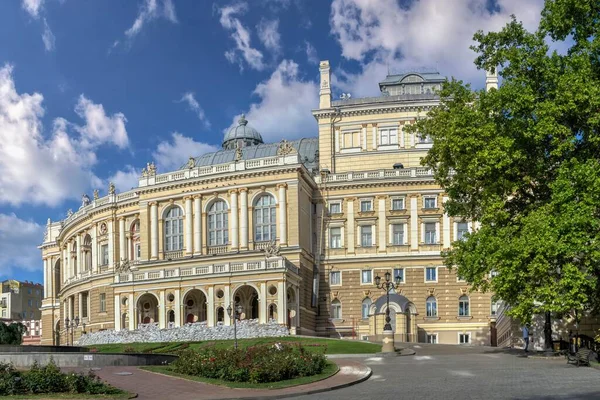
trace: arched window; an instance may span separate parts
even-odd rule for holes
[[[130,246],[130,252],[131,256],[128,258],[131,260],[141,260],[141,254],[140,231],[140,220],[135,220],[132,224],[130,230],[131,243]]]
[[[209,246],[213,246],[226,245],[228,242],[228,223],[227,204],[221,200],[216,201],[210,206],[208,216],[208,230]]]
[[[71,257],[72,255],[72,275],[75,276],[77,275],[77,258],[78,249],[77,244],[78,243],[74,242],[72,248]]]
[[[254,226],[255,230],[254,241],[258,242],[265,241],[270,241],[276,239],[276,213],[275,200],[273,196],[269,194],[259,196],[255,203],[254,210]]]
[[[84,259],[83,258],[84,265],[83,267],[84,271],[90,271],[92,266],[92,242],[90,234],[86,234],[85,236],[83,245]]]
[[[469,298],[468,296],[464,295],[459,298],[459,316],[470,316]]]
[[[165,233],[165,251],[177,251],[183,249],[183,215],[181,208],[175,206],[169,209],[165,217],[164,223]]]
[[[369,298],[365,298],[362,302],[362,318],[364,319],[368,318],[369,314],[369,311],[372,304],[372,300]]]
[[[437,301],[435,297],[431,296],[427,298],[426,303],[426,316],[429,317],[437,317]]]
[[[341,319],[342,317],[342,307],[341,302],[337,299],[336,299],[331,302],[331,317],[334,319]]]

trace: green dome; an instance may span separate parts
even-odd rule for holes
[[[248,126],[248,122],[243,113],[238,121],[238,125],[230,129],[225,135],[222,146],[225,149],[233,149],[240,147],[252,146],[264,143],[262,137],[258,131],[252,127]]]

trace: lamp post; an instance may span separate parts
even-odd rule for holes
[[[237,335],[237,318],[241,315],[242,311],[242,307],[240,305],[236,305],[233,309],[230,303],[227,308],[227,312],[230,318],[233,318],[234,332],[234,348],[236,349],[238,348]]]
[[[388,270],[384,275],[384,281],[378,276],[375,277],[375,284],[378,289],[382,289],[386,291],[386,310],[385,323],[383,333],[383,344],[382,351],[385,353],[391,353],[395,352],[394,339],[394,334],[390,323],[391,319],[390,317],[389,296],[390,291],[399,287],[401,280],[400,276],[395,277],[395,283],[391,279],[391,274]]]
[[[65,325],[67,336],[67,341],[68,343],[69,330],[70,328],[71,332],[71,346],[75,345],[74,344],[74,331],[79,325],[80,320],[78,316],[77,316],[72,320],[68,318],[69,317],[65,318]]]

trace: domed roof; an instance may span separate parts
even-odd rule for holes
[[[238,125],[230,129],[226,134],[223,141],[223,148],[228,149],[237,147],[234,144],[240,140],[242,141],[242,146],[251,145],[256,145],[264,143],[262,137],[258,131],[252,127],[248,126],[248,122],[243,113],[238,121]]]

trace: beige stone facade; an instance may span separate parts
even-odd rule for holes
[[[490,344],[493,340],[493,313],[490,295],[473,291],[442,263],[440,253],[467,232],[477,228],[475,223],[448,217],[442,210],[446,197],[429,170],[419,164],[431,144],[427,139],[409,134],[402,128],[423,117],[439,100],[432,92],[443,79],[437,74],[410,74],[386,77],[380,98],[331,100],[329,64],[322,61],[319,108],[312,111],[318,123],[318,138],[264,145],[259,135],[242,116],[238,127],[227,134],[223,151],[193,159],[176,172],[158,173],[152,163],[144,170],[137,188],[117,195],[111,187],[107,196],[84,200],[81,208],[63,221],[49,223],[42,249],[47,287],[43,310],[44,331],[43,343],[65,342],[64,318],[80,317],[87,331],[105,329],[134,329],[143,324],[156,324],[163,328],[197,322],[231,324],[226,308],[234,302],[243,306],[243,317],[286,324],[297,334],[379,340],[384,322],[384,291],[375,287],[375,277],[389,273],[402,276],[398,289],[390,296],[393,324],[397,340],[461,344]],[[81,335],[83,325],[73,335]]]

